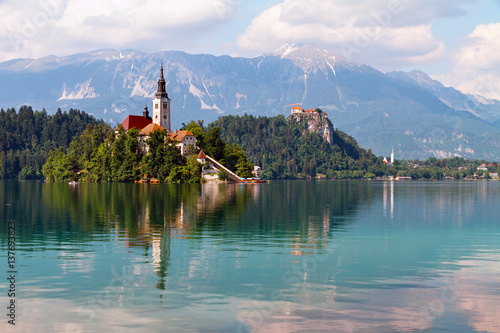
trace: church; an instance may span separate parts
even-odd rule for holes
[[[196,139],[192,133],[186,130],[178,131],[179,130],[171,131],[171,116],[170,99],[166,91],[166,82],[164,78],[163,67],[162,63],[160,70],[160,77],[158,80],[158,87],[153,99],[153,111],[152,118],[146,105],[142,116],[136,115],[128,115],[115,129],[116,134],[120,125],[127,131],[133,128],[140,129],[139,138],[140,149],[142,153],[147,153],[148,149],[146,141],[150,134],[157,130],[166,130],[171,139],[176,142],[176,146],[180,149],[182,155],[186,155],[189,145],[193,145],[196,149]]]

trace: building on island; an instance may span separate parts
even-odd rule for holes
[[[126,130],[127,131],[133,128],[141,129],[152,123],[152,119],[149,115],[149,111],[146,105],[145,108],[143,112],[143,116],[131,115],[128,116],[120,123],[121,124],[115,128],[115,132],[116,134],[120,125]]]
[[[182,155],[186,155],[190,144],[196,149],[196,138],[192,133],[186,130],[171,132],[170,99],[166,91],[166,83],[163,72],[163,65],[161,65],[160,76],[156,92],[153,99],[153,116],[150,118],[148,107],[145,106],[142,116],[134,115],[127,116],[115,129],[115,134],[118,134],[119,127],[122,126],[126,131],[135,128],[140,130],[138,138],[140,151],[144,154],[148,152],[148,148],[146,142],[152,132],[159,130],[166,130],[170,138],[176,142],[176,146],[180,149]]]
[[[140,130],[138,138],[139,142],[139,147],[140,151],[144,154],[148,153],[148,149],[149,149],[148,145],[146,143],[147,138],[149,138],[150,134],[155,131],[158,130],[164,130],[162,127],[155,123],[151,123],[149,124]]]
[[[197,156],[197,161],[201,164],[205,164],[206,162],[206,155],[203,151],[202,149]]]
[[[191,153],[197,153],[199,149],[196,145],[197,141],[196,137],[188,130],[180,130],[171,131],[170,99],[166,91],[166,83],[163,72],[163,65],[161,65],[157,89],[152,100],[153,104],[153,113],[151,118],[146,104],[142,116],[134,115],[127,116],[115,129],[115,136],[119,135],[119,130],[120,126],[127,131],[133,128],[139,129],[138,139],[139,143],[139,151],[143,154],[147,154],[149,149],[147,144],[147,140],[153,132],[160,130],[165,130],[170,139],[180,151],[181,155],[188,155]],[[218,177],[217,173],[221,170],[225,170],[233,181],[242,181],[237,175],[209,156],[202,151],[197,154],[197,161],[202,164],[202,177],[207,181],[213,180],[218,181]],[[261,171],[260,167],[256,166],[253,175],[260,176]]]
[[[166,84],[163,73],[163,65],[161,65],[160,76],[158,82],[158,86],[157,91],[153,100],[153,122],[161,126],[170,133],[171,131],[170,105],[170,100],[166,91]]]
[[[182,155],[186,155],[187,154],[189,145],[192,145],[194,149],[195,147],[196,149],[196,143],[197,141],[195,137],[191,132],[186,130],[183,130],[179,131],[177,130],[175,131],[169,135],[172,140],[176,142],[176,146],[180,149]]]

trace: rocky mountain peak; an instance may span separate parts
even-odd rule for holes
[[[349,64],[354,64],[336,52],[321,48],[308,44],[304,45],[304,44],[293,43],[291,44],[286,44],[273,52],[265,55],[268,56],[276,56],[282,59],[289,59],[296,65],[301,68],[306,72],[320,68],[324,68],[327,66],[331,67],[338,63]]]

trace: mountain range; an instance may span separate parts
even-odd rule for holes
[[[420,71],[383,73],[370,66],[353,62],[331,51],[308,45],[288,44],[272,53],[253,58],[208,55],[204,54],[194,55],[179,51],[168,51],[153,53],[143,53],[132,50],[102,50],[62,57],[49,56],[38,59],[17,59],[0,63],[0,107],[4,108],[28,105],[53,113],[59,108],[65,110],[77,108],[113,124],[119,123],[129,114],[141,115],[145,104],[151,109],[151,100],[156,90],[161,62],[164,68],[167,91],[171,99],[172,127],[177,128],[193,119],[201,119],[208,123],[223,115],[244,113],[263,116],[288,115],[292,104],[299,103],[305,108],[321,108],[337,128],[353,136],[361,146],[379,155],[388,155],[394,147],[396,158],[461,157],[500,161],[500,101],[465,94],[453,88],[444,86]]]

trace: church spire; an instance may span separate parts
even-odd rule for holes
[[[163,62],[160,69],[160,76],[158,80],[158,88],[154,98],[153,99],[153,123],[154,123],[162,127],[170,133],[171,128],[170,111],[170,100],[166,91],[166,84],[163,71]]]
[[[163,69],[163,64],[161,64],[160,77],[158,81],[158,88],[156,93],[156,97],[161,98],[167,98],[168,100],[168,95],[166,92],[166,87],[165,89],[166,83],[164,78]]]

